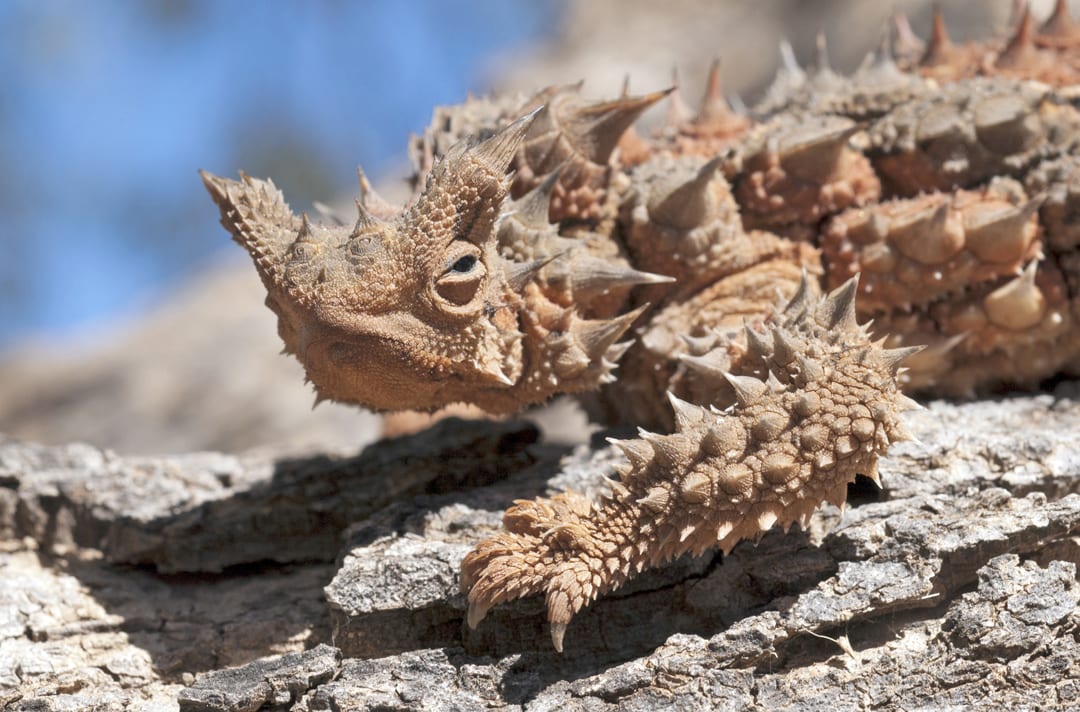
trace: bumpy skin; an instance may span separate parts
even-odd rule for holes
[[[822,39],[816,68],[804,71],[784,45],[778,78],[749,117],[735,113],[724,103],[715,66],[700,111],[694,116],[674,90],[590,104],[575,86],[549,88],[532,97],[481,98],[437,110],[433,125],[409,146],[416,168],[414,200],[398,211],[378,199],[363,181],[355,228],[319,225],[294,215],[270,181],[202,176],[231,235],[252,254],[287,349],[303,364],[319,396],[385,410],[431,410],[459,401],[504,414],[562,393],[579,393],[591,415],[662,431],[618,444],[629,459],[600,503],[569,493],[537,502],[518,502],[505,516],[506,532],[481,543],[462,565],[472,626],[496,603],[543,591],[557,648],[574,612],[642,570],[684,552],[731,546],[772,526],[803,522],[822,501],[843,502],[847,484],[857,473],[876,477],[876,459],[904,434],[898,415],[913,404],[898,389],[954,395],[1025,385],[1080,366],[1080,114],[1073,104],[1080,35],[1061,3],[1042,29],[1023,11],[1012,37],[958,48],[950,42],[939,14],[933,38],[923,44],[902,22],[850,78],[832,71]],[[667,122],[651,136],[633,130],[638,115],[667,96]],[[855,322],[873,318],[876,342]]]
[[[355,228],[315,225],[293,215],[272,183],[246,177],[234,182],[203,173],[204,182],[221,211],[222,223],[251,254],[268,292],[267,304],[277,315],[285,350],[300,359],[320,398],[354,403],[380,410],[432,410],[453,402],[469,402],[495,413],[511,412],[559,393],[592,389],[609,376],[625,345],[616,344],[638,315],[634,311],[606,319],[587,319],[571,294],[586,302],[591,292],[581,284],[559,303],[545,296],[543,270],[566,261],[561,254],[536,255],[544,259],[516,263],[499,256],[496,226],[507,201],[509,182],[506,172],[534,119],[528,115],[477,146],[456,145],[433,168],[420,195],[408,209],[389,220],[380,219],[360,200]],[[595,265],[570,265],[565,272],[582,282],[607,280],[608,287],[666,279],[616,265],[598,277]]]
[[[725,553],[741,540],[754,537],[776,525],[805,524],[822,501],[844,503],[848,484],[861,472],[877,480],[876,462],[892,442],[908,438],[897,414],[915,405],[899,392],[894,375],[909,350],[886,351],[872,345],[866,330],[856,325],[854,279],[824,300],[809,297],[807,284],[762,334],[747,327],[751,351],[743,362],[766,376],[738,376],[717,369],[712,378],[726,381],[736,394],[736,405],[725,411],[699,406],[671,397],[677,425],[669,436],[642,431],[640,439],[612,442],[628,456],[610,495],[595,504],[569,491],[550,500],[518,501],[503,517],[507,532],[484,541],[462,561],[462,586],[469,591],[468,625],[476,626],[492,606],[523,595],[545,594],[554,647],[561,651],[565,630],[573,615],[597,596],[614,589],[639,572],[688,552],[699,553],[718,545]]]

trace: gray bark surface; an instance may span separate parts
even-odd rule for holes
[[[414,436],[374,444],[355,456],[279,460],[208,453],[163,457],[123,457],[85,445],[46,447],[9,440],[0,443],[0,708],[13,710],[120,709],[205,710],[468,709],[712,709],[827,710],[996,707],[1063,710],[1080,705],[1080,583],[1080,384],[1065,383],[1054,394],[961,404],[935,403],[908,419],[919,441],[898,446],[880,466],[885,490],[858,481],[846,512],[822,508],[807,531],[769,532],[757,545],[742,543],[731,554],[686,558],[649,573],[587,609],[570,624],[562,656],[551,649],[541,600],[529,599],[498,607],[473,632],[463,625],[466,603],[458,588],[457,565],[472,545],[499,525],[501,510],[513,500],[571,487],[586,491],[599,487],[618,456],[602,444],[567,450],[538,445],[533,426],[448,420]]]

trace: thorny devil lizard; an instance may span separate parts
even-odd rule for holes
[[[497,603],[544,592],[556,649],[574,613],[643,570],[687,552],[724,551],[777,525],[804,524],[823,501],[842,504],[856,473],[877,479],[877,459],[907,436],[899,414],[917,405],[900,390],[962,396],[1004,386],[1032,386],[1057,372],[1078,372],[1080,349],[1080,121],[1074,85],[1080,84],[1080,32],[1062,2],[1041,28],[1023,11],[1010,38],[959,46],[950,41],[940,14],[925,46],[899,18],[877,51],[849,78],[830,70],[822,49],[817,68],[807,73],[783,46],[781,70],[762,101],[748,116],[734,113],[722,98],[715,64],[700,111],[690,112],[676,89],[598,103],[583,101],[577,86],[547,88],[533,97],[480,98],[437,110],[432,125],[412,145],[416,192],[407,208],[394,209],[373,193],[362,174],[356,225],[318,224],[293,214],[272,182],[248,177],[233,181],[202,173],[227,230],[254,258],[287,351],[299,358],[319,397],[380,410],[433,409],[463,401],[495,413],[511,413],[560,393],[579,393],[593,417],[655,429],[615,444],[626,456],[599,502],[568,491],[549,499],[516,502],[504,515],[505,531],[479,543],[461,565],[472,627]],[[667,97],[667,119],[660,130],[645,138],[633,126],[642,111]]]

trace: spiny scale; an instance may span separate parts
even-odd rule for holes
[[[804,524],[822,501],[844,502],[847,484],[860,472],[876,472],[876,460],[890,444],[905,437],[898,414],[912,405],[899,392],[892,377],[897,365],[911,350],[883,351],[873,346],[863,330],[854,325],[854,280],[816,304],[780,312],[771,326],[782,344],[799,339],[814,345],[813,369],[794,359],[784,366],[766,346],[761,355],[771,374],[766,380],[724,373],[736,390],[739,404],[730,412],[717,412],[671,397],[677,429],[670,436],[645,432],[637,440],[613,442],[630,459],[611,495],[592,506],[571,492],[544,501],[520,503],[506,513],[507,531],[481,543],[462,563],[462,585],[469,595],[469,625],[476,626],[492,605],[539,592],[546,596],[554,646],[561,651],[563,634],[573,615],[598,596],[623,584],[631,575],[689,552],[700,553],[713,546],[728,552],[740,540],[753,538],[774,525]],[[516,580],[512,594],[502,584],[509,576]],[[558,529],[566,536],[538,535]]]
[[[381,410],[431,410],[463,400],[495,413],[511,413],[561,393],[578,393],[595,419],[644,427],[639,438],[614,443],[626,456],[608,497],[596,503],[572,494],[517,503],[504,517],[507,531],[479,545],[462,569],[473,626],[499,602],[544,591],[557,647],[573,614],[598,595],[680,552],[730,547],[777,524],[804,523],[821,502],[843,503],[846,485],[857,472],[878,480],[877,458],[906,434],[898,414],[914,405],[898,388],[965,397],[1003,386],[1033,386],[1054,373],[1080,370],[1080,115],[1075,106],[1080,32],[1061,1],[1041,27],[1025,8],[1007,37],[963,45],[952,41],[939,10],[930,37],[918,39],[900,14],[850,78],[830,66],[824,35],[807,70],[783,42],[779,71],[761,102],[744,112],[723,99],[719,61],[713,64],[696,114],[675,89],[596,101],[584,98],[581,84],[547,88],[532,96],[471,97],[459,106],[437,108],[432,126],[411,142],[415,192],[407,206],[395,210],[375,195],[361,172],[356,222],[322,224],[292,212],[271,181],[202,176],[228,231],[252,255],[287,351],[301,360],[318,396]],[[637,117],[667,98],[667,121],[652,133],[633,130]]]

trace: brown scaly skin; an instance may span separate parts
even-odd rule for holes
[[[223,224],[252,255],[268,292],[267,305],[277,313],[285,348],[301,361],[320,398],[355,403],[379,410],[433,410],[450,403],[468,402],[494,413],[512,412],[558,393],[592,389],[607,378],[626,345],[616,344],[637,316],[633,311],[607,319],[584,319],[576,306],[563,306],[546,297],[539,287],[544,260],[516,264],[499,257],[495,226],[508,195],[507,169],[534,118],[528,115],[474,148],[459,144],[432,168],[424,190],[410,208],[390,220],[380,220],[359,200],[359,218],[355,228],[314,225],[293,215],[272,183],[246,177],[236,182],[203,173],[203,180],[221,211]],[[610,284],[664,281],[661,277],[615,266],[604,275]]]
[[[543,591],[557,648],[573,613],[642,570],[688,551],[730,547],[773,526],[804,522],[822,501],[843,503],[846,485],[857,473],[876,477],[876,459],[905,434],[898,415],[913,405],[898,389],[963,396],[1004,386],[1031,387],[1050,375],[1080,369],[1080,115],[1070,99],[1080,56],[1080,35],[1061,4],[1041,29],[1023,12],[1011,37],[962,48],[949,43],[941,16],[925,44],[898,17],[895,53],[888,37],[850,78],[832,71],[822,37],[815,69],[801,69],[786,46],[778,78],[749,118],[732,112],[722,98],[715,66],[699,114],[691,115],[676,90],[589,104],[576,86],[549,88],[532,97],[472,98],[460,106],[439,108],[432,126],[409,147],[416,169],[414,200],[399,212],[377,199],[363,180],[355,228],[319,225],[294,215],[270,181],[203,177],[227,228],[254,259],[287,349],[303,364],[319,396],[382,410],[430,410],[461,401],[498,413],[512,412],[560,393],[579,393],[592,416],[664,431],[618,444],[628,458],[607,498],[595,503],[573,494],[515,505],[505,517],[507,531],[479,544],[462,565],[473,626],[493,604]],[[636,117],[668,95],[668,122],[650,136],[632,129]],[[874,319],[875,342],[855,320]]]
[[[747,327],[753,348],[746,360],[765,376],[737,376],[718,369],[712,376],[734,388],[737,404],[726,412],[672,399],[676,423],[672,435],[642,432],[640,439],[613,442],[630,460],[611,484],[612,494],[595,504],[569,491],[550,500],[518,501],[503,517],[507,532],[483,541],[462,563],[462,587],[469,592],[468,624],[475,627],[493,605],[538,592],[545,594],[554,647],[561,652],[564,632],[572,616],[596,597],[617,588],[638,572],[690,552],[698,554],[716,546],[727,552],[739,541],[756,536],[777,524],[785,528],[797,522],[804,525],[821,502],[844,503],[848,484],[861,472],[877,480],[876,462],[892,442],[908,438],[897,414],[916,405],[900,393],[894,376],[909,350],[885,351],[872,344],[866,330],[855,323],[854,279],[825,299],[811,298],[806,284],[762,334]]]

